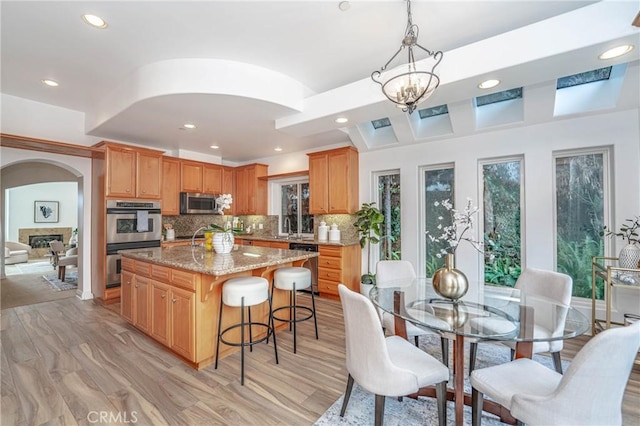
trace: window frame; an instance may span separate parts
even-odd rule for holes
[[[526,188],[525,179],[525,158],[524,154],[515,155],[500,157],[493,157],[478,160],[478,205],[481,211],[481,218],[478,219],[478,235],[484,241],[485,230],[484,225],[485,220],[484,197],[485,184],[484,181],[484,165],[513,162],[520,162],[520,168],[520,244],[521,270],[524,270],[526,266],[526,213],[525,192]],[[484,253],[483,252],[479,266],[478,277],[482,277],[482,282],[486,285],[494,285],[486,283],[484,279],[485,273]]]
[[[309,176],[301,176],[297,177],[276,179],[270,182],[270,196],[273,201],[271,205],[271,214],[277,216],[277,229],[274,235],[285,236],[288,234],[280,232],[283,226],[281,213],[282,207],[281,197],[282,193],[282,186],[289,185],[309,184]],[[315,230],[311,233],[299,233],[303,237],[313,237]],[[302,212],[298,211],[298,223],[302,223],[301,220]]]

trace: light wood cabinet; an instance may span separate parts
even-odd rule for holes
[[[222,193],[222,166],[211,164],[205,164],[203,171],[203,192],[210,194],[218,194]]]
[[[179,197],[180,189],[180,160],[173,158],[164,157],[162,161],[163,170],[162,177],[162,202],[161,207],[163,215],[180,215],[180,201]]]
[[[358,210],[358,184],[359,180],[358,153],[354,147],[345,147],[332,150],[309,154],[310,214],[352,214]]]
[[[222,192],[222,166],[218,165],[193,161],[187,160],[181,160],[181,191],[184,192],[198,193],[219,194]]]
[[[195,330],[196,312],[196,289],[200,281],[200,274],[148,263],[127,258],[123,258],[123,263],[121,292],[122,296],[121,315],[139,329],[191,362],[196,362],[196,334]]]
[[[150,308],[149,297],[150,293],[149,278],[139,275],[135,275],[133,282],[133,306],[132,313],[134,325],[143,331],[148,333],[150,324]]]
[[[204,164],[199,162],[183,160],[180,161],[181,172],[181,192],[199,193],[203,192],[203,180]]]
[[[354,291],[359,291],[359,287],[361,271],[361,251],[359,245],[339,246],[319,245],[318,273],[318,290],[321,296],[335,299],[339,298],[338,289],[338,285],[342,283]]]
[[[101,143],[96,146],[105,146],[105,162],[106,166],[105,187],[105,197],[132,198],[159,199],[162,182],[162,152],[109,143]]]
[[[131,271],[123,269],[121,275],[121,288],[120,286],[121,293],[120,297],[121,303],[121,316],[126,320],[131,323],[133,322],[133,292],[132,294],[134,274]]]
[[[234,197],[235,209],[234,213],[238,215],[267,215],[267,180],[268,166],[263,164],[250,164],[252,165],[243,166],[236,168],[236,193]]]
[[[231,167],[222,166],[222,184],[221,193],[226,194],[231,194],[235,201],[231,204],[230,209],[224,211],[225,214],[229,215],[233,215],[236,210],[236,204],[235,200],[237,199],[236,186],[236,177],[235,169]]]

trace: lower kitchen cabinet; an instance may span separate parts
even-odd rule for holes
[[[334,299],[339,298],[338,289],[338,285],[342,283],[353,291],[359,292],[359,287],[361,272],[361,247],[357,244],[348,246],[323,245],[319,245],[318,274],[318,290],[321,296]]]
[[[194,335],[195,313],[195,293],[168,285],[158,281],[152,280],[151,323],[151,336],[158,341],[188,359],[194,359]]]
[[[197,286],[200,281],[200,274],[124,258],[122,263],[121,306],[121,314],[123,318],[145,333],[191,362],[197,363],[196,344],[197,337],[195,328],[197,304],[196,291]]]

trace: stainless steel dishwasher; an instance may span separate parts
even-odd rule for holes
[[[303,266],[311,270],[312,287],[312,291],[317,295],[319,294],[318,289],[318,257],[314,257],[309,259],[305,262]],[[294,250],[298,250],[314,252],[318,251],[318,244],[301,243],[293,242],[289,244],[289,249]]]

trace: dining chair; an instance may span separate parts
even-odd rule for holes
[[[63,243],[56,240],[54,240],[49,242],[52,258],[52,265],[57,268],[58,274],[58,278],[63,282],[65,281],[66,273],[66,266],[78,266],[78,261],[77,248],[73,248],[66,251]]]
[[[340,415],[344,417],[354,382],[358,383],[365,390],[375,394],[375,425],[383,425],[385,396],[400,397],[417,393],[423,387],[435,385],[436,389],[439,425],[446,426],[446,386],[449,376],[449,369],[435,358],[415,347],[405,339],[398,336],[385,337],[380,325],[378,316],[372,302],[366,297],[350,290],[342,284],[338,285],[344,316],[346,347],[346,366],[348,373],[348,380]]]
[[[383,260],[376,263],[376,286],[382,288],[398,286],[398,283],[403,282],[411,283],[416,278],[416,274],[412,264],[408,261],[402,260]],[[449,340],[437,332],[419,327],[405,320],[407,336],[409,339],[414,338],[415,346],[419,346],[419,337],[427,335],[431,336],[435,335],[440,336],[441,344],[442,362],[448,366]],[[383,329],[395,334],[395,316],[387,312],[381,312],[379,309],[380,318]]]
[[[578,352],[564,375],[554,371],[528,358],[522,358],[503,364],[476,370],[471,373],[470,380],[472,387],[472,425],[480,425],[484,394],[488,396],[510,411],[520,424],[525,423],[529,425],[622,425],[622,400],[628,378],[640,345],[640,322],[633,325],[605,330],[594,337]]]
[[[526,296],[538,296],[551,299],[565,306],[569,306],[571,302],[573,281],[570,276],[559,272],[530,268],[525,268],[515,283],[515,288],[520,290]],[[564,327],[563,318],[549,314],[535,316],[533,336],[537,338],[551,337],[560,332]],[[537,341],[533,342],[532,354],[548,352],[552,355],[555,370],[562,375],[562,362],[560,354],[563,347],[563,340],[552,340],[548,341]],[[477,353],[477,344],[485,341],[470,342],[469,371],[474,371]],[[516,342],[500,342],[511,348],[511,359],[514,358]]]

